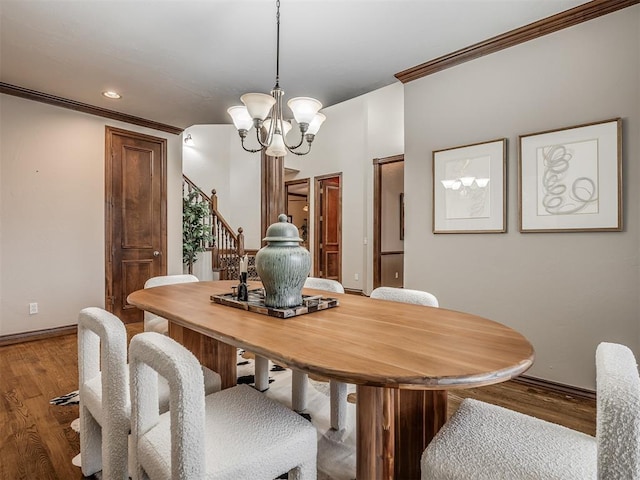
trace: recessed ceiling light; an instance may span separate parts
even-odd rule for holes
[[[105,91],[101,93],[104,96],[111,99],[120,99],[121,97],[121,95],[114,91]]]

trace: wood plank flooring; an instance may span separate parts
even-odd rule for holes
[[[72,480],[84,478],[79,469],[71,464],[71,460],[79,451],[79,441],[77,433],[70,428],[70,424],[78,415],[78,406],[54,406],[49,404],[50,399],[77,389],[77,339],[75,334],[0,347],[0,480]],[[514,382],[507,382],[498,385],[468,390],[459,390],[449,395],[449,413],[454,412],[462,398],[471,397],[497,404],[582,431],[591,435],[595,435],[595,401],[574,398]],[[130,336],[142,331],[142,323],[126,325]]]

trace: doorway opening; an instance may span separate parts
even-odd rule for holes
[[[373,159],[374,173],[374,206],[373,285],[374,289],[380,286],[403,287],[404,243],[404,154],[389,157]]]
[[[286,213],[290,223],[293,223],[298,229],[299,234],[303,241],[300,245],[309,250],[309,206],[310,178],[295,180],[285,182]]]

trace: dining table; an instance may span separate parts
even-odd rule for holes
[[[235,386],[237,378],[237,347],[267,358],[280,365],[337,381],[356,385],[356,475],[358,480],[420,479],[420,455],[446,421],[448,391],[484,386],[506,381],[525,372],[534,362],[534,350],[530,342],[516,330],[495,321],[465,312],[369,298],[363,295],[331,293],[304,288],[303,294],[334,298],[338,306],[288,318],[280,318],[211,301],[213,296],[228,295],[239,282],[222,280],[169,285],[135,291],[128,296],[129,304],[169,319],[169,336],[188,347],[202,364],[220,373],[223,389]],[[249,289],[262,288],[261,282],[250,282]]]

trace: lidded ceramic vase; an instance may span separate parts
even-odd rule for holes
[[[268,244],[258,251],[255,258],[255,265],[265,290],[265,305],[274,308],[287,308],[302,305],[302,288],[311,268],[311,259],[309,251],[299,244],[303,241],[299,236],[298,230],[296,226],[288,222],[285,213],[278,216],[278,222],[269,226],[264,239]]]

